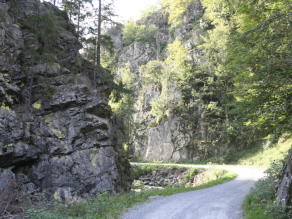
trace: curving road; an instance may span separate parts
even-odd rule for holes
[[[255,181],[264,176],[263,170],[245,167],[235,166],[216,166],[216,168],[228,169],[234,172],[238,175],[235,179],[225,183],[204,189],[163,197],[159,197],[150,202],[131,209],[123,215],[122,219],[239,219],[242,215],[242,210],[241,208],[245,197],[249,192]],[[194,167],[211,167],[209,166],[187,165]]]

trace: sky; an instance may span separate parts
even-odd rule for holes
[[[142,11],[146,10],[149,6],[154,5],[158,5],[158,2],[161,0],[114,0],[115,12],[119,16],[116,20],[122,23],[123,19],[125,21],[132,19],[137,21],[140,17],[141,11]],[[98,5],[98,1],[97,0],[93,0],[93,4],[96,5]],[[42,1],[40,2],[45,1],[53,2],[53,0],[41,0]],[[57,0],[57,2],[61,2],[61,0]]]
[[[121,23],[123,19],[124,20],[126,21],[130,19],[138,20],[142,11],[144,11],[147,7],[148,6],[153,5],[157,5],[158,0],[116,0],[114,1],[115,9],[115,13],[120,16],[119,19],[119,20]]]

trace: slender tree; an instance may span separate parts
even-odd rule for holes
[[[83,37],[86,33],[87,25],[86,21],[92,16],[90,11],[90,7],[92,7],[92,0],[63,0],[62,5],[63,8],[68,14],[70,21],[75,23],[76,25],[77,38],[82,42],[84,41]]]
[[[102,18],[101,12],[102,14],[101,7],[102,7],[101,0],[99,0],[99,6],[98,21],[98,27],[97,34],[98,34],[97,38],[98,42],[97,41],[96,57],[96,63],[99,67],[100,65],[100,54],[101,50],[100,52],[101,46],[100,42],[101,40],[101,22],[102,24],[101,16]]]
[[[112,16],[116,16],[113,12],[112,3],[104,4],[106,5],[102,6],[101,1],[102,0],[99,0],[99,7],[95,9],[94,8],[93,17],[93,24],[89,29],[89,33],[92,37],[88,38],[87,40],[87,44],[91,45],[91,48],[93,48],[93,64],[95,65],[94,74],[94,86],[96,86],[96,75],[98,71],[100,72],[102,77],[103,82],[104,84],[105,78],[106,80],[105,75],[101,67],[101,48],[102,48],[112,54],[114,53],[114,45],[112,41],[111,36],[106,34],[102,34],[102,26],[105,30],[109,24],[110,25],[114,23],[118,24],[112,20]]]

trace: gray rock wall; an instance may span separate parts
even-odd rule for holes
[[[21,28],[9,12],[10,2],[5,0],[0,0],[0,110],[0,190],[6,182],[15,178],[21,179],[25,187],[31,190],[38,189],[45,194],[48,199],[69,200],[85,197],[92,196],[104,191],[115,193],[129,187],[129,163],[124,159],[123,148],[119,140],[113,138],[113,133],[118,130],[113,126],[111,110],[107,103],[111,88],[101,83],[94,87],[92,81],[93,70],[89,63],[83,60],[79,54],[80,45],[74,35],[69,30],[63,29],[60,38],[56,40],[56,45],[59,49],[61,55],[56,54],[55,61],[50,63],[43,62],[31,63],[31,48],[39,49],[42,43],[35,39],[35,34],[28,28]],[[26,15],[35,13],[30,6],[34,1],[24,1],[18,19],[24,19]],[[51,10],[59,12],[52,4],[48,3],[39,4],[43,14]],[[32,74],[36,75],[33,79],[32,106],[28,106],[28,99],[30,80]],[[53,90],[50,97],[40,97],[41,88],[48,86]]]
[[[206,128],[202,122],[198,129],[194,130],[190,129],[182,116],[168,112],[162,120],[153,115],[151,109],[151,101],[158,98],[161,92],[158,88],[154,86],[145,91],[139,84],[136,91],[137,101],[135,107],[137,112],[134,116],[134,122],[140,124],[140,128],[137,131],[138,136],[134,139],[134,151],[135,155],[141,158],[151,160],[168,160],[172,159],[177,160],[197,159],[205,153],[205,152],[194,146],[194,134],[203,135],[195,140],[200,141],[204,141],[204,135]],[[194,49],[204,24],[201,18],[204,10],[199,2],[191,4],[184,18],[184,23],[175,29],[170,33],[171,26],[167,22],[163,12],[160,19],[148,17],[145,21],[137,21],[147,26],[154,25],[158,28],[159,34],[155,35],[159,37],[160,45],[170,43],[176,38],[180,38],[182,42],[190,51],[189,59],[194,61],[194,63],[198,63],[202,62],[201,57],[201,51],[198,49]],[[153,41],[153,44],[143,44],[134,42],[130,47],[123,48],[121,43],[118,47],[118,67],[122,67],[129,62],[131,72],[135,73],[138,82],[141,76],[138,68],[150,61],[157,59],[157,46]],[[178,101],[181,96],[181,91],[174,85],[171,92],[173,100]],[[167,57],[167,53],[163,53],[161,60]],[[198,26],[194,28],[193,23],[198,23]],[[202,115],[203,118],[203,112],[197,112]],[[160,121],[156,124],[159,119]]]
[[[161,121],[157,126],[147,129],[145,133],[144,133],[147,137],[143,139],[136,139],[135,148],[137,155],[149,160],[184,160],[191,159],[188,149],[187,149],[192,139],[192,131],[190,130],[183,134],[183,129],[185,129],[183,120],[179,117],[173,115],[169,115]],[[141,131],[139,135],[144,135]]]

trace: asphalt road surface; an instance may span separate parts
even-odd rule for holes
[[[240,219],[242,215],[242,206],[244,198],[249,192],[255,181],[264,176],[263,170],[245,167],[233,166],[216,166],[216,167],[230,170],[234,172],[238,175],[235,179],[222,184],[204,189],[163,197],[159,197],[150,201],[152,202],[142,204],[131,209],[124,214],[122,218],[125,219]],[[209,166],[201,166],[191,165],[194,167],[211,167]]]

